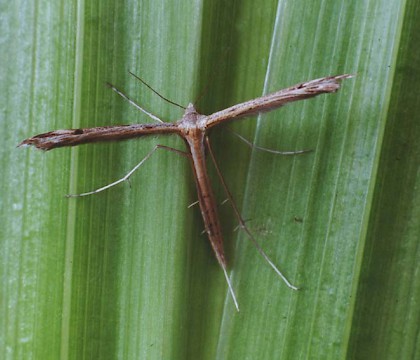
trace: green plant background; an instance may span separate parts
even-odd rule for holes
[[[1,279],[0,352],[5,359],[365,359],[420,359],[418,340],[420,194],[419,189],[420,139],[419,3],[415,0],[317,1],[244,0],[240,1],[45,1],[29,2],[21,1],[0,3],[0,110],[1,141],[0,154],[0,251]],[[220,166],[247,223],[271,258],[301,290],[295,293],[287,288],[264,262],[242,232],[232,232],[237,223],[228,204],[220,206],[232,279],[242,311],[236,313],[223,277],[202,230],[199,209],[186,207],[197,199],[188,161],[171,153],[158,152],[125,184],[96,196],[68,200],[64,194],[87,191],[113,181],[129,171],[157,142],[182,149],[182,140],[171,138],[151,138],[121,143],[92,145],[43,153],[34,149],[15,148],[24,138],[48,130],[150,121],[103,85],[109,80],[158,116],[171,122],[181,117],[183,112],[158,98],[126,73],[133,71],[170,99],[185,105],[195,100],[203,114],[306,80],[333,74],[354,73],[357,77],[345,81],[339,93],[288,106],[263,116],[244,120],[229,127],[259,145],[283,150],[314,149],[308,156],[281,157],[250,150],[223,128],[217,129],[210,135]],[[221,202],[225,197],[212,169],[215,190]]]

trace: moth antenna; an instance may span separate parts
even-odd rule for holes
[[[171,104],[181,108],[181,109],[185,110],[187,108],[165,97],[155,90],[152,87],[139,77],[130,71],[128,71],[130,75],[131,75],[138,80],[144,85],[148,88],[154,93],[164,100]]]
[[[112,84],[107,82],[106,85],[109,87],[120,96],[127,101],[136,108],[141,111],[154,120],[161,123],[165,123],[161,119],[156,116],[143,108],[131,99],[121,91],[113,85]]]

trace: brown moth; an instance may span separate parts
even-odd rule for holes
[[[180,153],[187,156],[190,160],[196,185],[199,204],[206,232],[218,262],[223,270],[235,307],[239,310],[238,304],[227,272],[227,262],[225,256],[222,233],[215,200],[205,162],[205,150],[207,149],[214,163],[215,161],[207,135],[210,129],[220,124],[246,117],[273,110],[291,102],[307,99],[326,93],[335,93],[340,87],[340,81],[353,76],[346,74],[342,75],[325,77],[295,85],[291,87],[251,100],[230,107],[209,115],[203,115],[197,112],[193,104],[187,106],[181,119],[173,123],[167,123],[138,105],[112,85],[108,84],[113,90],[138,109],[156,121],[156,124],[138,124],[63,130],[57,130],[37,135],[21,142],[18,146],[32,145],[41,150],[49,150],[61,147],[72,146],[96,142],[115,141],[159,134],[175,134],[181,137],[185,142],[187,151],[185,152],[157,144],[127,175],[115,182],[93,191],[73,196],[83,196],[93,194],[109,188],[128,179],[159,147]],[[298,290],[286,278],[268,257],[250,232],[242,219],[216,163],[217,172],[238,219],[240,226],[248,235],[260,253],[290,289]]]

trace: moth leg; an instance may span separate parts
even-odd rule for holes
[[[164,123],[164,121],[159,118],[155,115],[148,111],[143,108],[117,88],[113,85],[111,83],[107,83],[105,84],[109,87],[120,96],[129,103],[136,108],[148,116],[152,119],[160,123]]]
[[[231,204],[235,214],[238,220],[240,228],[245,231],[249,238],[257,249],[260,254],[277,274],[284,282],[288,287],[294,290],[298,290],[298,287],[294,286],[282,273],[271,260],[256,240],[246,225],[244,220],[241,216],[238,208],[236,204],[233,199],[232,195],[222,175],[218,166],[212,150],[210,144],[208,137],[205,138],[208,151],[213,162],[217,173],[222,185]]]
[[[189,156],[189,154],[183,151],[166,146],[162,145],[155,145],[153,149],[131,170],[123,177],[109,184],[97,189],[92,191],[79,194],[70,194],[65,197],[79,197],[91,195],[101,192],[121,183],[125,181],[129,181],[130,178],[133,174],[145,161],[149,159],[154,152],[158,149],[163,149],[175,152],[184,156]]]
[[[263,147],[258,146],[254,144],[250,141],[241,135],[233,131],[228,129],[228,130],[241,140],[251,148],[254,149],[278,155],[287,155],[285,156],[293,155],[297,155],[311,152],[314,150],[310,149],[294,151],[280,151]]]

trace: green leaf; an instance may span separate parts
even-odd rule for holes
[[[419,180],[420,141],[418,86],[420,82],[418,41],[420,7],[415,0],[321,1],[141,1],[115,2],[106,0],[94,2],[22,2],[1,4],[1,107],[0,248],[1,279],[0,350],[6,359],[126,358],[131,359],[373,359],[418,358],[417,333],[419,292],[418,288]],[[251,231],[276,265],[301,289],[296,292],[288,288],[268,266],[242,232],[234,232],[237,222],[228,203],[220,207],[231,276],[241,311],[236,312],[221,271],[205,236],[198,207],[186,208],[197,199],[188,160],[159,149],[133,176],[129,182],[94,196],[68,199],[63,195],[89,191],[116,180],[133,168],[157,143],[184,150],[182,139],[163,137],[42,152],[35,149],[15,148],[24,138],[55,129],[151,122],[104,85],[109,81],[147,109],[168,122],[180,119],[183,111],[163,101],[127,73],[132,70],[164,96],[183,105],[193,101],[204,114],[301,82],[328,75],[354,73],[357,77],[344,81],[338,94],[325,95],[234,124],[228,127],[260,146],[282,150],[312,149],[312,153],[296,156],[278,156],[250,149],[222,126],[210,134],[220,168]],[[220,203],[226,196],[209,161],[214,188]]]

